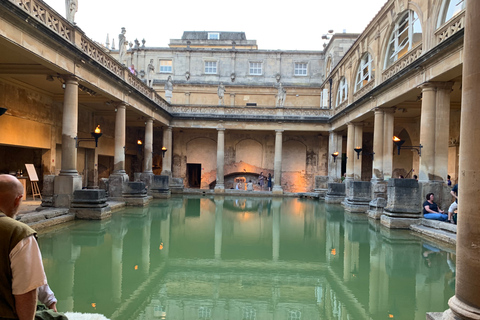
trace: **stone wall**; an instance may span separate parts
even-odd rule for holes
[[[270,172],[273,176],[275,148],[275,132],[256,132],[230,131],[225,132],[225,156],[224,175],[230,179],[225,180],[225,189],[232,188],[235,178],[244,178],[256,182],[261,171],[266,177]],[[302,192],[314,190],[315,175],[327,175],[327,138],[307,133],[302,134],[284,133],[282,153],[282,186],[286,192]],[[185,187],[189,187],[187,172],[187,164],[193,163],[201,164],[201,189],[212,188],[216,180],[216,166],[217,132],[212,130],[197,131],[193,130],[174,131],[173,160],[173,176],[184,179]]]

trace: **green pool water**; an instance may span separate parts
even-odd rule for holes
[[[128,207],[115,213],[106,221],[78,221],[66,227],[40,235],[39,240],[48,280],[57,297],[59,311],[100,313],[111,319],[216,319],[220,320],[321,319],[425,319],[425,312],[442,311],[448,308],[447,300],[454,295],[455,277],[455,253],[405,231],[390,230],[363,215],[346,213],[341,206],[310,200],[290,198],[273,198],[202,197],[198,196],[157,200],[144,208]]]

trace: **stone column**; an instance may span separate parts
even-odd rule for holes
[[[110,175],[109,180],[109,198],[113,200],[121,200],[123,197],[123,193],[124,187],[128,182],[129,178],[125,170],[125,147],[126,125],[126,107],[124,103],[119,103],[116,108],[115,136],[114,155],[114,173]]]
[[[281,185],[282,165],[282,153],[283,139],[282,135],[284,130],[276,130],[275,144],[274,165],[274,184],[272,190],[273,194],[283,194],[283,190]]]
[[[153,140],[153,119],[151,118],[147,120],[145,130],[145,134],[144,155],[144,173],[152,173],[153,175],[152,166],[152,162]]]
[[[62,161],[59,176],[55,177],[54,184],[54,193],[56,196],[54,203],[54,207],[69,207],[74,191],[82,188],[82,180],[77,170],[77,155],[76,140],[78,124],[78,80],[74,77],[65,77],[65,86],[63,112],[62,127]]]
[[[393,171],[393,153],[394,145],[393,141],[394,129],[394,109],[388,109],[384,111],[384,132],[383,163],[383,167],[384,179],[388,179],[392,177]]]
[[[145,131],[144,148],[143,171],[140,175],[140,180],[145,183],[148,191],[151,191],[151,186],[152,188],[154,174],[153,173],[152,166],[153,144],[153,119],[149,118],[146,122]]]
[[[185,92],[185,104],[188,104],[186,105],[190,104],[190,99],[191,93],[189,92]]]
[[[354,162],[354,180],[359,181],[363,180],[362,179],[362,155],[358,156],[356,152],[354,152],[353,155],[354,159],[353,164]],[[354,148],[358,147],[362,148],[363,144],[363,124],[355,124],[355,143]]]
[[[235,105],[235,100],[236,94],[234,93],[230,93],[230,106],[234,107]]]
[[[163,146],[167,148],[165,155],[162,160],[163,161],[162,168],[162,175],[167,175],[171,177],[172,175],[172,156],[173,152],[172,147],[172,127],[168,126],[163,128]]]
[[[374,123],[374,136],[373,147],[374,157],[373,164],[372,181],[383,181],[384,177],[383,172],[384,146],[384,114],[383,110],[379,108],[375,108]]]
[[[346,172],[346,180],[353,180],[354,178],[354,156],[355,150],[354,152],[355,142],[355,127],[353,123],[348,123],[347,134],[347,144],[346,149],[347,147],[346,153],[347,157]]]
[[[435,143],[436,135],[435,131],[436,114],[435,110],[436,98],[436,88],[431,83],[422,84],[422,101],[421,112],[420,135],[420,143],[423,147],[421,153],[419,169],[419,181],[426,182],[434,179],[435,169]]]
[[[480,154],[480,145],[478,141],[480,130],[480,92],[477,87],[480,82],[480,61],[478,57],[480,46],[478,39],[480,32],[480,3],[476,0],[466,0],[463,77],[462,84],[462,104],[460,136],[459,187],[459,197],[458,204],[461,214],[458,224],[456,251],[456,267],[457,267],[455,296],[449,300],[449,305],[455,316],[459,319],[480,319],[480,297],[479,293],[480,283],[480,262],[478,258],[480,254],[480,219],[477,211],[480,206],[480,198],[478,192],[480,188],[480,172],[478,162]]]
[[[221,193],[225,192],[224,179],[224,162],[225,134],[225,130],[224,128],[221,128],[217,129],[218,134],[217,143],[217,170],[215,192],[217,193]]]
[[[342,152],[341,143],[339,147],[339,134],[333,131],[330,131],[329,136],[329,149],[327,157],[328,157],[328,170],[329,182],[336,182],[340,181],[341,175]],[[334,161],[332,154],[338,151],[338,155]]]
[[[435,180],[446,181],[448,173],[448,153],[449,141],[450,113],[450,96],[453,84],[453,83],[448,82],[446,83],[438,84],[436,93],[435,140],[435,165],[434,172]]]
[[[115,135],[114,164],[114,173],[125,173],[125,148],[126,126],[126,106],[123,104],[119,104],[116,109]]]
[[[62,126],[62,153],[61,157],[62,161],[61,166],[60,175],[67,175],[74,176],[78,175],[77,167],[77,150],[75,137],[77,137],[78,127],[78,81],[75,77],[70,77],[65,80],[64,100]]]

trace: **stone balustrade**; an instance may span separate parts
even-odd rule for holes
[[[180,118],[185,115],[192,117],[198,116],[225,117],[233,116],[235,117],[240,116],[243,118],[262,118],[266,117],[275,118],[290,119],[294,120],[317,119],[322,118],[327,119],[331,116],[331,112],[329,109],[307,108],[288,108],[284,107],[280,108],[274,107],[246,107],[214,106],[188,105],[173,105],[171,111],[173,115]]]
[[[35,0],[8,0],[23,10],[38,21],[69,42],[78,48],[113,74],[125,81],[139,92],[147,97],[161,108],[166,110],[170,109],[168,103],[137,77],[131,74],[126,67],[119,62],[109,54],[107,49],[96,43],[84,35],[83,32],[41,1]]]
[[[385,81],[392,77],[399,72],[404,69],[417,59],[417,58],[421,56],[423,48],[422,43],[421,43],[416,46],[416,47],[411,49],[408,53],[398,60],[391,66],[384,71],[383,74],[383,81]]]
[[[435,32],[436,43],[437,45],[444,41],[456,33],[464,28],[465,20],[465,10],[464,10],[452,19],[446,24]]]

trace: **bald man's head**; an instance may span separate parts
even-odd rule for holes
[[[23,196],[23,187],[18,179],[10,175],[0,175],[0,210],[8,216],[13,218],[17,212]]]

